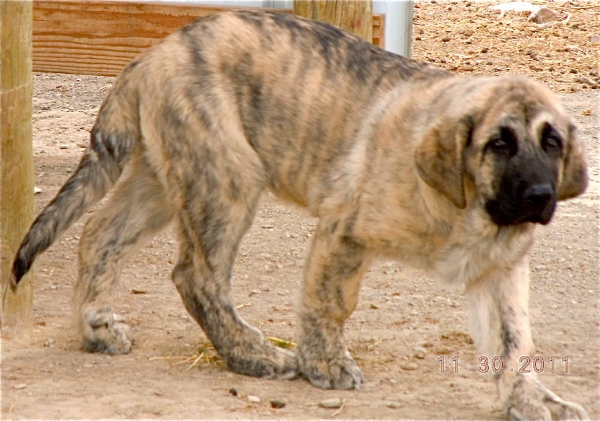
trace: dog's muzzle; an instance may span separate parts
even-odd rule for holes
[[[527,187],[523,193],[521,203],[522,210],[525,221],[530,222],[545,224],[549,223],[555,210],[556,204],[555,192],[553,188],[550,184],[536,184]]]
[[[486,209],[494,223],[500,226],[504,226],[515,225],[527,222],[538,223],[545,225],[549,223],[554,213],[556,206],[556,193],[554,187],[548,183],[539,183],[525,186],[521,188],[517,188],[512,191],[501,190],[496,198],[488,201],[486,204]]]

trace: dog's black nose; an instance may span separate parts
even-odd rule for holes
[[[554,196],[554,190],[550,184],[536,184],[530,186],[526,188],[523,195],[523,199],[527,205],[533,208],[538,209],[543,209],[553,200]]]

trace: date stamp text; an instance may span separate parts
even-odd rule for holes
[[[544,372],[552,374],[569,374],[569,356],[561,357],[552,356],[547,358],[540,356],[520,356],[519,361],[520,367],[508,367],[500,356],[495,356],[491,358],[484,356],[480,356],[477,361],[477,366],[474,368],[468,368],[468,372],[474,372],[485,373],[492,372],[497,374],[503,372],[504,370],[515,371],[519,373],[540,373]],[[437,360],[441,374],[449,373],[458,374],[460,369],[459,357],[455,356],[451,358],[444,356],[440,356]]]

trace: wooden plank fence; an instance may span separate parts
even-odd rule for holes
[[[33,72],[45,72],[113,76],[117,75],[124,66],[142,50],[152,45],[179,28],[199,18],[224,10],[236,9],[236,7],[154,2],[127,2],[104,0],[34,0],[33,17]],[[383,15],[373,14],[373,43],[383,48],[384,44],[385,20]],[[286,13],[293,13],[289,9],[268,9]]]

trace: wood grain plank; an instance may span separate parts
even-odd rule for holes
[[[33,277],[31,273],[22,279],[18,289],[14,291],[8,286],[11,278],[12,260],[33,219],[33,199],[34,179],[32,143],[32,5],[31,1],[0,1],[0,278],[2,299],[1,312],[2,335],[12,335],[27,331],[26,327],[31,326],[33,311]]]
[[[128,2],[105,0],[96,1],[84,0],[34,0],[33,17],[33,71],[38,72],[47,72],[109,76],[116,76],[123,67],[144,49],[153,45],[169,34],[201,17],[226,10],[240,9],[236,7],[200,5],[179,3],[145,2],[136,1]],[[382,15],[373,15],[374,45],[383,46],[384,20]],[[268,9],[286,13],[293,13],[289,9]]]
[[[307,0],[293,0],[293,10],[295,14],[308,18],[330,23],[346,30],[358,36],[367,41],[372,42],[373,23],[372,25],[373,6],[372,1],[338,0],[325,0],[321,1]]]

